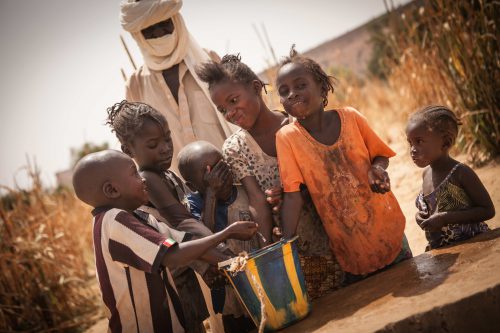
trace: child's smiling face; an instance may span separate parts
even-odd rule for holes
[[[316,112],[323,110],[323,103],[324,97],[322,93],[321,85],[317,82],[312,74],[301,64],[291,62],[285,65],[278,71],[277,86],[278,92],[280,97],[280,101],[286,112],[300,120],[306,118]]]
[[[258,81],[254,81],[248,84],[225,80],[216,84],[210,88],[210,92],[211,98],[217,108],[217,110],[223,114],[226,120],[246,130],[251,129],[254,125],[260,111],[261,105],[261,99],[260,95],[262,86]]]
[[[131,156],[139,166],[140,171],[146,169],[158,171],[165,171],[169,169],[171,165],[173,154],[173,145],[169,129],[167,123],[163,127],[157,122],[149,118],[146,118],[143,123],[142,127],[133,139],[131,143],[127,145]]]
[[[447,152],[447,148],[441,134],[431,128],[422,120],[415,120],[409,122],[406,129],[407,140],[410,146],[410,154],[413,161],[417,166],[422,168],[427,166],[441,157]]]
[[[125,209],[129,211],[133,211],[142,205],[148,203],[148,194],[144,179],[139,174],[136,166],[132,159],[124,155],[124,158],[116,162],[116,166],[112,169],[116,170],[114,171],[113,181],[120,195],[117,201],[120,201]]]

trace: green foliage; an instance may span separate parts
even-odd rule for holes
[[[109,149],[109,144],[106,142],[99,145],[100,144],[95,144],[90,142],[86,142],[79,148],[72,148],[71,150],[71,154],[72,166],[73,166],[83,157],[91,153],[96,152],[103,150]]]

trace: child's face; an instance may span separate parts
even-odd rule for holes
[[[422,168],[427,166],[441,157],[447,152],[442,135],[428,127],[423,121],[410,121],[407,126],[406,131],[407,140],[410,145],[410,154],[413,161],[417,166]]]
[[[223,114],[226,120],[246,130],[250,129],[253,127],[261,108],[261,97],[260,95],[262,87],[258,81],[254,81],[249,84],[239,83],[228,81],[227,80],[214,85],[210,89],[211,98],[217,108],[217,110]]]
[[[201,193],[205,193],[208,185],[204,179],[205,174],[207,171],[207,166],[209,166],[212,171],[218,162],[225,163],[222,159],[220,153],[213,152],[206,155],[196,167],[196,168],[193,172],[193,176],[191,182],[197,190]],[[218,200],[226,201],[230,198],[232,191],[232,177],[230,176],[223,180],[224,182],[216,194]]]
[[[306,118],[315,113],[323,110],[323,99],[321,86],[310,72],[305,69],[303,65],[295,63],[288,63],[279,69],[277,80],[277,87],[281,102],[286,112],[300,120]]]
[[[134,138],[132,143],[129,145],[130,155],[136,162],[139,166],[140,171],[146,169],[160,171],[166,171],[171,165],[173,154],[173,145],[170,134],[170,131],[166,123],[163,129],[159,123],[151,119],[146,118],[140,130]]]
[[[117,199],[120,203],[121,208],[132,211],[149,201],[144,179],[139,174],[136,166],[132,159],[127,157],[117,161],[113,169],[114,170],[113,183],[119,195]]]

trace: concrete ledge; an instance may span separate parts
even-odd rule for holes
[[[294,333],[315,332],[474,332],[500,332],[500,229],[496,229],[456,246],[430,251],[398,265],[393,268],[319,299],[313,303],[312,313],[304,320],[280,332]]]

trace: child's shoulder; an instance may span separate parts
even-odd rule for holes
[[[98,208],[94,209],[93,214],[95,223],[99,223],[105,229],[113,228],[116,224],[117,221],[120,224],[126,225],[132,223],[137,219],[134,215],[130,213],[125,210],[119,208],[109,207],[104,208]]]
[[[341,115],[345,117],[358,118],[366,119],[366,117],[359,111],[355,108],[351,106],[346,106],[342,107],[334,109],[336,111]]]
[[[281,127],[276,133],[276,136],[280,137],[284,137],[292,135],[294,135],[298,132],[300,132],[300,130],[298,126],[297,120],[294,120],[294,121]]]
[[[467,179],[471,177],[477,177],[477,175],[475,171],[469,166],[463,163],[459,162],[456,167],[454,174],[456,180],[461,183],[464,179]]]
[[[234,149],[238,150],[241,146],[245,145],[247,132],[240,128],[235,132],[228,137],[224,142],[222,147],[222,151],[224,152],[228,150]]]

